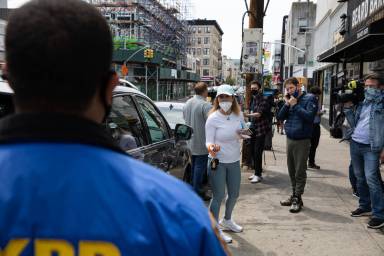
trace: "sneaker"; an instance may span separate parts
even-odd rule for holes
[[[226,230],[231,230],[232,232],[239,233],[243,231],[243,227],[242,227],[237,224],[231,219],[230,220],[222,219],[221,221],[220,219],[219,225],[225,229]]]
[[[315,164],[308,164],[308,168],[315,169],[320,169],[320,166],[319,166]]]
[[[251,183],[259,183],[261,181],[261,177],[254,175],[253,180],[252,178]]]
[[[293,195],[291,195],[288,199],[281,201],[280,202],[281,206],[291,206],[292,204]]]
[[[248,180],[252,180],[255,176],[256,175],[252,175],[248,177]]]
[[[222,240],[226,243],[232,243],[232,237],[226,234],[219,228],[219,234]]]
[[[370,228],[375,229],[379,229],[383,227],[384,227],[384,219],[380,219],[376,218],[373,217],[368,223],[367,227]]]
[[[302,201],[301,199],[297,197],[293,197],[292,200],[292,204],[290,210],[291,213],[297,213],[301,211],[302,207],[303,206]]]
[[[357,208],[357,209],[351,212],[351,216],[354,217],[370,216],[372,215],[371,211],[367,211],[360,208]]]

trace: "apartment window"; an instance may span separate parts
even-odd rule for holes
[[[201,55],[201,48],[197,48],[197,54],[198,56]]]
[[[205,33],[210,33],[211,32],[210,27],[205,27]]]
[[[196,54],[196,49],[194,48],[192,48],[192,53],[194,57]]]
[[[209,69],[203,69],[203,76],[209,76]]]
[[[200,37],[199,36],[197,43],[200,44],[201,44],[202,41]]]
[[[193,33],[196,33],[196,27],[193,27],[192,30]]]
[[[203,65],[208,66],[210,61],[209,59],[203,59]]]
[[[299,32],[300,33],[302,33],[306,32],[306,28],[308,27],[308,23],[306,18],[299,18],[298,22]]]
[[[204,44],[209,44],[209,40],[210,42],[209,38],[210,39],[209,37],[205,37],[204,40]]]
[[[210,53],[210,49],[208,48],[204,48],[203,53],[205,55],[209,55]]]
[[[196,38],[191,38],[191,44],[193,47],[196,43]]]
[[[198,27],[198,33],[201,33],[202,32],[201,27]]]

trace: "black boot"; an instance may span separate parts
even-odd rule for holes
[[[280,201],[281,206],[290,206],[292,205],[292,201],[294,197],[293,193],[290,197],[284,200]]]
[[[301,196],[294,196],[292,200],[292,204],[290,210],[291,213],[296,213],[300,212],[303,206],[303,202],[301,198]]]

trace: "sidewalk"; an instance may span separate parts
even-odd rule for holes
[[[322,135],[316,159],[317,164],[321,166],[321,170],[309,170],[305,194],[303,195],[304,207],[303,211],[297,214],[289,213],[289,207],[280,206],[279,201],[286,198],[291,193],[286,163],[285,146],[286,136],[275,134],[273,143],[277,159],[275,162],[271,151],[266,151],[266,163],[263,183],[251,184],[247,178],[251,173],[243,172],[240,196],[233,215],[235,220],[244,227],[244,232],[239,234],[229,233],[233,238],[233,243],[229,246],[234,255],[264,255],[268,256],[287,255],[313,255],[317,256],[326,255],[349,256],[360,255],[375,256],[384,255],[384,230],[373,230],[365,228],[368,218],[350,218],[350,211],[356,209],[358,205],[357,199],[352,196],[348,177],[349,155],[349,145],[329,137],[329,133],[322,128]],[[225,211],[222,206],[221,214]]]

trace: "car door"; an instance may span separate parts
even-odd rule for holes
[[[146,126],[147,135],[149,139],[149,144],[146,149],[145,157],[145,161],[165,171],[170,172],[173,163],[172,158],[172,152],[175,146],[175,142],[173,138],[169,127],[166,121],[151,101],[137,94],[135,98],[138,108],[143,118],[143,121]]]
[[[117,142],[119,146],[133,157],[137,159],[145,161],[145,154],[144,150],[148,143],[148,139],[146,136],[145,127],[140,116],[135,104],[131,96],[127,94],[121,94],[113,97],[113,102],[111,111],[110,115],[107,119],[106,126],[109,132]]]

